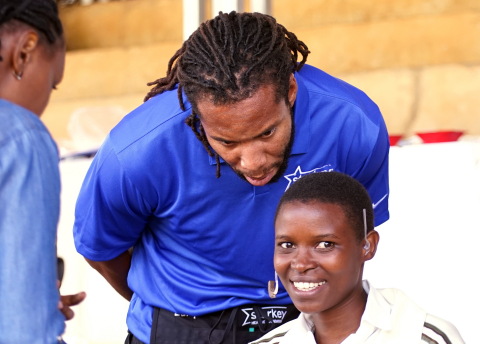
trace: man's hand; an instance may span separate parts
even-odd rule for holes
[[[61,295],[60,298],[59,304],[58,306],[61,311],[67,320],[71,320],[74,316],[74,311],[70,307],[75,306],[81,303],[86,297],[86,293],[85,292],[81,292],[76,294],[70,295]]]

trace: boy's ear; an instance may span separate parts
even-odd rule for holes
[[[26,65],[30,62],[32,58],[32,54],[38,46],[39,41],[39,37],[37,33],[33,30],[25,30],[18,35],[18,40],[14,43],[14,47],[12,51],[12,65],[13,71],[16,76],[21,78],[25,70]]]
[[[363,248],[364,254],[364,261],[368,261],[374,257],[378,246],[379,238],[379,233],[375,230],[373,230],[368,233],[366,238],[365,239],[365,244]]]

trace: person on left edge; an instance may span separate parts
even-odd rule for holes
[[[62,81],[65,58],[65,41],[56,3],[52,0],[0,0],[0,344],[46,344],[61,343],[66,321],[74,316],[71,306],[78,304],[85,298],[85,293],[60,296],[58,288],[56,237],[60,205],[60,180],[58,164],[59,160],[57,147],[46,128],[39,118],[47,105],[51,92]]]

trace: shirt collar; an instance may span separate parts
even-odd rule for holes
[[[393,321],[391,312],[391,308],[387,300],[383,297],[379,291],[372,287],[368,281],[364,279],[363,284],[364,290],[368,293],[367,304],[361,320],[362,323],[367,323],[374,328],[378,328],[387,331],[393,328]],[[313,324],[307,314],[301,313],[302,320],[298,322],[299,329],[303,331],[313,331]],[[364,326],[360,326],[360,329]]]
[[[309,315],[302,313],[299,316],[299,318],[292,322],[292,326],[288,332],[286,333],[284,338],[281,342],[284,344],[295,344],[299,343],[308,344],[314,344],[316,343],[314,335],[313,323],[310,319]]]
[[[388,301],[374,288],[370,286],[369,282],[365,280],[363,283],[363,288],[368,294],[367,304],[361,320],[361,324],[357,332],[346,338],[343,343],[357,343],[360,338],[367,338],[378,328],[382,330],[387,331],[391,329],[393,325],[393,321],[390,307]],[[292,327],[285,336],[285,341],[281,343],[296,343],[300,342],[309,344],[314,342],[315,344],[313,324],[308,314],[301,313],[298,319],[294,322]],[[301,337],[302,341],[299,340]]]
[[[368,293],[368,297],[366,307],[361,321],[366,322],[377,328],[384,330],[389,330],[393,327],[392,318],[391,308],[387,300],[381,295],[379,291],[372,287],[368,281],[364,279],[363,284],[364,290]]]

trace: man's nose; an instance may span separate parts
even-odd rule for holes
[[[240,166],[243,171],[248,171],[261,174],[263,170],[267,164],[267,155],[261,147],[261,145],[255,144],[249,144],[244,146],[241,152],[240,161]],[[255,175],[252,177],[256,177]]]

